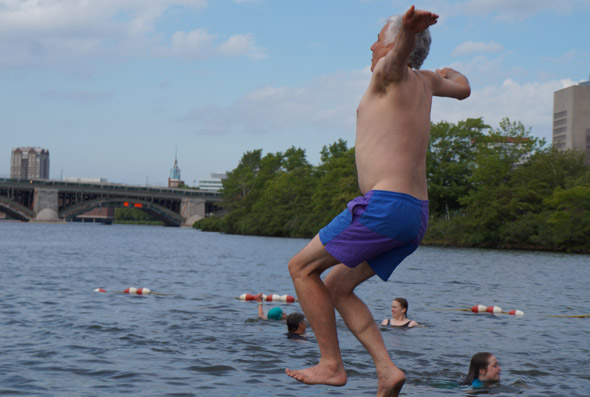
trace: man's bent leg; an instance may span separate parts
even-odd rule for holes
[[[336,266],[325,279],[326,286],[329,290],[334,304],[348,327],[370,354],[375,364],[379,381],[377,396],[397,396],[405,381],[405,376],[401,370],[394,365],[388,353],[377,325],[369,309],[353,292],[356,286],[368,279],[375,274],[369,265],[365,262],[354,268],[349,268],[345,266]]]
[[[324,248],[317,234],[308,245],[291,259],[289,263],[289,269],[301,307],[316,337],[321,356],[319,365],[301,370],[295,370],[285,369],[288,375],[301,382],[309,384],[325,384],[337,386],[345,385],[347,379],[340,353],[335,321],[335,312],[330,293],[320,278],[321,272],[339,263]]]

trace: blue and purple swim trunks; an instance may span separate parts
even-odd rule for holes
[[[354,267],[366,260],[375,273],[385,282],[402,260],[416,250],[426,231],[428,222],[428,201],[419,200],[407,194],[380,190],[371,190],[364,196],[358,197],[349,202],[346,209],[332,220],[328,225],[320,230],[319,237],[326,250],[335,258],[347,266]]]

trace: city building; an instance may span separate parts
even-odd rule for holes
[[[184,181],[181,180],[181,171],[177,163],[177,156],[175,152],[175,156],[174,165],[170,171],[170,176],[168,179],[168,187],[171,188],[177,188],[183,185],[184,185]]]
[[[13,148],[11,156],[10,178],[17,179],[49,179],[49,150],[36,147],[20,147],[18,148]]]
[[[210,178],[204,179],[199,179],[198,186],[200,190],[211,191],[217,192],[222,190],[223,188],[222,180],[227,178],[226,173],[212,173]]]
[[[586,153],[586,160],[590,162],[590,80],[574,86],[571,86],[554,92],[553,121],[553,125],[552,146],[560,150],[565,150],[570,149],[581,150]]]

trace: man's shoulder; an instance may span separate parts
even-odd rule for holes
[[[438,76],[435,72],[428,70],[416,70],[408,67],[407,72],[402,79],[391,79],[381,71],[375,70],[372,76],[370,86],[375,91],[381,93],[385,93],[392,87],[397,87],[408,84],[410,85],[423,83],[432,86],[435,82]]]
[[[436,72],[429,70],[415,70],[416,76],[425,80],[432,86],[433,85],[440,79],[440,77]]]

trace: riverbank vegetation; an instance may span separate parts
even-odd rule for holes
[[[495,128],[487,125],[480,118],[461,121],[457,123],[441,122],[433,124],[427,157],[427,172],[430,206],[429,228],[423,244],[471,247],[534,249],[574,252],[590,252],[590,168],[584,164],[584,153],[570,151],[559,152],[546,145],[545,141],[535,137],[520,123],[505,119]],[[307,161],[304,150],[293,147],[284,152],[262,154],[261,149],[245,153],[237,166],[223,182],[225,216],[204,218],[193,227],[206,231],[240,234],[293,237],[311,237],[345,207],[348,201],[359,195],[353,149],[340,140],[322,149],[320,165],[314,167]]]
[[[147,225],[162,226],[163,222],[156,219],[142,210],[135,208],[115,208],[115,218],[114,223],[119,224],[134,224]]]

